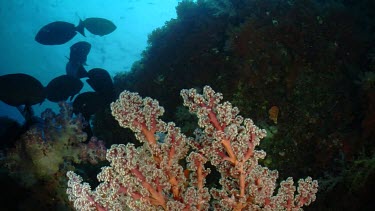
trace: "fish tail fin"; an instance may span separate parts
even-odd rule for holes
[[[85,37],[84,26],[84,22],[80,19],[79,23],[76,27],[76,31],[78,32]]]

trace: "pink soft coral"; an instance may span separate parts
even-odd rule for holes
[[[111,165],[103,168],[98,178],[101,183],[95,190],[91,190],[87,183],[82,183],[82,178],[72,172],[68,172],[69,182],[67,191],[70,199],[78,210],[122,210],[127,207],[137,210],[207,210],[211,207],[217,210],[298,210],[304,205],[308,205],[315,200],[318,187],[318,183],[309,177],[298,180],[298,188],[294,187],[292,178],[282,181],[276,195],[274,193],[278,172],[259,165],[257,159],[263,159],[266,155],[265,151],[255,149],[266,134],[265,130],[259,129],[251,119],[241,117],[237,108],[232,106],[229,102],[220,103],[223,94],[214,92],[210,87],[205,86],[202,94],[198,94],[195,89],[181,91],[185,106],[189,107],[190,112],[197,114],[199,121],[199,126],[205,130],[197,132],[197,139],[188,138],[172,123],[166,123],[159,118],[163,114],[164,110],[157,101],[147,97],[143,99],[136,93],[124,91],[116,102],[111,104],[112,113],[121,126],[129,128],[135,132],[137,139],[144,145],[137,148],[133,144],[123,145],[113,145],[107,153],[107,158]],[[205,179],[211,170],[203,166],[209,160],[221,174],[221,189],[205,187]],[[185,168],[190,171],[189,177],[184,173],[183,159],[188,163]]]

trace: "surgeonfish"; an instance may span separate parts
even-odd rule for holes
[[[87,57],[88,53],[89,53],[91,48],[91,44],[87,42],[83,41],[73,44],[70,48],[70,54],[68,63],[66,65],[66,74],[74,77],[79,78],[87,77],[87,72],[84,67],[85,64],[86,66]]]
[[[70,96],[70,100],[78,93],[79,93],[83,86],[83,84],[81,80],[75,77],[74,77],[67,75],[61,75],[51,80],[46,87],[46,97],[49,101],[53,102],[66,101]]]
[[[103,36],[112,33],[117,27],[112,22],[106,19],[102,18],[88,18],[83,21],[83,23],[84,27],[91,33],[95,35]]]
[[[98,93],[105,97],[107,101],[113,101],[114,95],[114,87],[112,79],[109,73],[105,69],[99,68],[94,68],[88,71],[88,78],[86,81],[92,88],[94,90]]]
[[[15,74],[9,74],[0,76],[0,100],[9,105],[14,106],[18,106],[25,105],[29,106],[41,103],[45,100],[46,94],[45,89],[41,82],[35,78],[29,75],[21,73],[17,73]]]
[[[86,65],[87,57],[91,49],[91,44],[87,42],[83,41],[81,41],[74,44],[70,47],[70,54],[69,61],[75,63]]]
[[[73,112],[76,114],[80,113],[86,118],[84,119],[89,119],[91,115],[95,114],[95,113],[101,109],[105,108],[107,104],[106,103],[103,96],[102,96],[96,92],[88,91],[90,92],[84,92],[80,94],[74,99],[73,104]]]
[[[46,25],[41,28],[38,32],[35,38],[35,40],[41,44],[46,45],[58,45],[63,44],[67,42],[73,38],[77,33],[78,31],[81,35],[85,36],[84,31],[84,26],[82,21],[80,20],[79,24],[76,27],[74,24],[66,22],[60,21],[53,22]]]

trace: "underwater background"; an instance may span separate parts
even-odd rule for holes
[[[69,47],[77,41],[86,41],[92,44],[92,49],[87,59],[88,68],[100,67],[108,70],[113,75],[118,72],[129,71],[134,61],[140,59],[141,53],[147,46],[147,36],[153,29],[163,26],[164,22],[176,16],[175,7],[178,2],[173,0],[159,1],[135,1],[137,0],[107,2],[98,0],[69,1],[55,0],[47,0],[31,1],[2,1],[0,10],[2,29],[0,35],[1,48],[5,51],[0,58],[1,67],[0,71],[1,75],[13,73],[25,73],[36,77],[43,85],[47,85],[52,79],[65,73],[65,66],[69,56]],[[79,34],[67,43],[57,46],[40,45],[34,38],[40,28],[48,23],[55,21],[66,21],[77,25],[79,20],[94,16],[110,19],[118,26],[116,31],[109,36],[99,38],[95,35],[89,34],[85,37]],[[23,121],[17,110],[0,102],[0,114],[16,117]],[[46,101],[40,106],[34,105],[35,112],[40,114],[47,107],[59,108],[55,105]],[[89,87],[85,86],[84,90],[89,90]]]
[[[242,116],[252,118],[257,126],[267,131],[267,136],[258,147],[268,153],[264,160],[259,160],[260,164],[271,169],[277,169],[281,180],[291,177],[296,179],[310,176],[320,183],[315,201],[303,210],[373,210],[375,206],[373,198],[375,178],[375,2],[370,0],[355,1],[351,0],[215,0],[181,1],[163,0],[103,1],[97,0],[67,1],[30,0],[26,1],[2,1],[0,7],[1,24],[0,39],[2,53],[0,57],[0,77],[6,78],[8,74],[21,73],[31,75],[45,86],[54,78],[65,74],[71,45],[84,40],[92,45],[87,57],[85,69],[101,68],[110,75],[110,85],[97,78],[94,85],[89,85],[85,77],[79,78],[84,84],[82,89],[64,102],[46,101],[33,105],[31,114],[37,121],[26,122],[20,111],[14,106],[0,102],[1,182],[5,196],[1,198],[2,210],[75,210],[66,193],[67,185],[66,171],[73,170],[79,174],[94,187],[98,184],[96,177],[102,166],[108,166],[104,152],[114,144],[138,143],[132,131],[121,127],[111,114],[109,102],[96,95],[75,107],[73,103],[81,93],[96,91],[98,87],[111,87],[115,97],[109,99],[113,102],[124,89],[157,99],[165,109],[163,120],[175,122],[187,136],[193,136],[198,121],[182,104],[180,89],[193,88],[202,91],[203,86],[209,85],[240,110]],[[114,31],[103,36],[90,33],[86,24],[86,38],[78,33],[64,44],[46,45],[36,42],[35,37],[42,27],[54,21],[65,21],[79,26],[79,21],[93,17],[109,20],[117,27]],[[1,100],[8,98],[20,98],[25,96],[7,96],[10,86],[1,85]],[[217,171],[207,177],[207,186],[218,186]],[[57,94],[68,87],[63,86],[52,94]]]

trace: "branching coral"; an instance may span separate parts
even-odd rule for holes
[[[186,137],[174,123],[166,123],[159,118],[164,113],[164,109],[160,107],[157,101],[147,97],[143,99],[138,94],[126,91],[122,92],[119,99],[111,104],[112,114],[122,127],[129,128],[134,132],[137,138],[143,145],[137,148],[132,144],[122,145],[113,145],[107,153],[107,158],[111,165],[102,169],[98,176],[100,183],[96,190],[91,190],[90,185],[82,182],[82,178],[70,170],[67,174],[69,180],[67,194],[78,210],[122,210],[127,207],[136,210],[207,210],[211,208],[218,210],[298,210],[303,206],[308,205],[315,200],[318,187],[318,183],[309,177],[298,180],[298,189],[293,184],[293,179],[289,178],[281,182],[277,194],[274,194],[278,172],[259,165],[257,160],[262,159],[267,155],[264,151],[255,149],[259,144],[261,139],[266,136],[266,132],[254,125],[253,120],[239,116],[239,110],[228,102],[220,103],[223,94],[215,92],[207,85],[201,95],[194,89],[180,91],[186,107],[199,118],[198,124],[204,130],[198,130],[195,139]],[[206,188],[206,177],[211,171],[204,165],[209,161],[221,174],[220,182],[221,188]],[[186,160],[186,166],[182,164]]]

